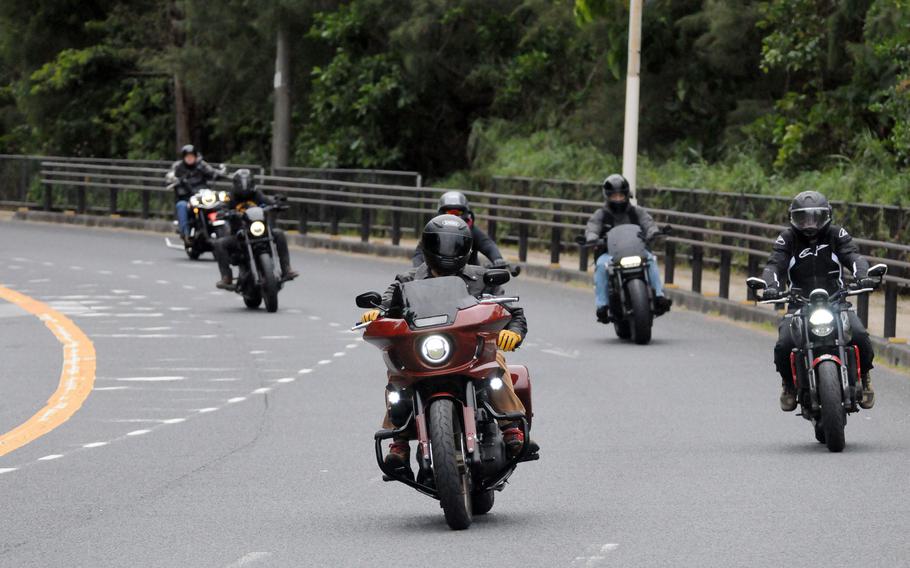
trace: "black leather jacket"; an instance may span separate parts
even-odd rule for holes
[[[219,176],[218,171],[209,164],[200,158],[192,167],[188,166],[181,160],[174,163],[171,169],[178,181],[175,187],[175,195],[176,201],[186,200],[194,193],[201,188],[205,187]]]
[[[394,315],[401,310],[401,295],[399,289],[400,284],[416,280],[420,280],[434,277],[425,263],[403,274],[399,274],[383,295],[383,300],[381,306],[383,310]],[[502,288],[488,289],[483,281],[483,276],[487,269],[481,267],[468,265],[458,275],[465,281],[469,293],[477,297],[485,293],[496,295],[504,295]],[[527,322],[523,309],[514,305],[502,305],[511,315],[511,322],[504,328],[517,333],[524,339],[528,332]]]
[[[845,228],[835,225],[830,225],[812,242],[791,227],[784,230],[776,240],[762,276],[768,286],[781,290],[786,289],[788,281],[790,286],[800,288],[807,294],[813,289],[824,288],[831,294],[844,285],[843,276],[845,269],[852,273],[855,278],[865,278],[869,268],[869,262],[861,255],[857,246]]]

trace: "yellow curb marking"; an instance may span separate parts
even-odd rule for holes
[[[91,340],[70,319],[43,303],[13,290],[0,286],[0,298],[18,306],[41,320],[63,346],[63,363],[58,387],[48,400],[46,405],[25,422],[0,436],[0,457],[23,446],[48,433],[68,420],[82,405],[91,392],[94,384],[96,365],[96,354]]]

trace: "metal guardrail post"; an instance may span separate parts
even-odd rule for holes
[[[885,283],[884,331],[883,336],[886,338],[892,338],[896,336],[896,322],[898,295],[898,288],[897,283],[890,281]]]
[[[300,205],[298,219],[298,232],[302,235],[307,234],[308,230],[308,205],[304,203]]]
[[[588,268],[589,258],[589,247],[585,246],[579,246],[579,271],[583,272],[587,272]]]
[[[330,235],[336,236],[339,234],[340,208],[334,205],[329,207],[330,211]]]
[[[401,211],[397,208],[401,206],[400,202],[396,201],[392,203],[394,208],[391,212],[391,239],[392,245],[397,246],[400,244],[401,236],[402,232],[401,227]]]
[[[520,262],[526,262],[527,260],[529,234],[529,228],[527,222],[521,222],[519,225],[519,234],[518,253]]]
[[[370,236],[371,224],[371,209],[365,207],[361,209],[361,229],[360,233],[361,241],[365,243],[369,241]]]
[[[117,214],[118,210],[118,188],[110,188],[109,193],[109,214],[113,215]]]
[[[869,294],[863,294],[856,297],[856,311],[859,318],[863,325],[868,328],[869,300]]]
[[[51,211],[53,202],[53,189],[52,185],[48,183],[49,184],[45,184],[44,190],[43,207],[43,211]]]
[[[87,211],[87,203],[86,188],[81,186],[77,188],[76,203],[76,209],[79,214],[85,214]]]
[[[720,263],[719,286],[718,294],[720,298],[729,299],[729,295],[731,271],[731,252],[726,250],[720,250]]]
[[[497,222],[494,217],[497,215],[497,209],[498,199],[495,197],[491,197],[489,200],[490,207],[489,209],[488,230],[487,232],[491,239],[496,240]]]
[[[550,263],[553,265],[558,265],[560,258],[562,228],[553,226],[551,230],[550,255]],[[554,214],[552,218],[554,223],[561,223],[561,216],[558,214]],[[554,211],[560,211],[562,207],[560,203],[555,203],[553,206]]]
[[[692,292],[701,293],[702,289],[703,254],[703,248],[699,246],[692,246],[692,259],[691,263],[692,279]]]
[[[144,219],[149,219],[151,215],[150,208],[151,194],[149,190],[141,190],[141,217]]]
[[[665,244],[665,260],[664,279],[666,284],[673,284],[675,276],[676,254],[676,243],[668,239]]]

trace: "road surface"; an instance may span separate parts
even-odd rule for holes
[[[477,518],[469,531],[449,531],[437,503],[399,484],[382,483],[371,442],[383,410],[384,373],[378,352],[347,329],[358,318],[354,294],[384,287],[406,264],[360,256],[293,250],[293,262],[303,276],[283,289],[278,314],[246,311],[239,296],[214,289],[218,271],[211,260],[191,262],[156,235],[9,222],[0,224],[0,283],[69,317],[89,337],[97,358],[93,389],[78,411],[52,431],[1,457],[0,566],[190,567],[268,566],[783,566],[905,566],[910,564],[910,380],[883,367],[876,370],[877,407],[849,418],[846,452],[835,456],[814,441],[809,423],[777,409],[778,382],[771,363],[771,334],[691,312],[676,311],[657,321],[653,344],[641,347],[619,342],[593,320],[592,291],[519,278],[508,288],[520,295],[531,329],[525,347],[508,358],[531,367],[535,398],[534,438],[541,444],[541,461],[521,466],[489,515]],[[0,300],[0,345],[3,355],[0,433],[9,431],[46,405],[61,378],[62,344],[40,318]]]

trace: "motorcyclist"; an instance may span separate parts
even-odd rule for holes
[[[261,190],[257,189],[254,177],[248,169],[239,169],[232,175],[232,188],[228,201],[230,211],[241,213],[251,206],[261,206],[274,205],[277,200],[264,194]],[[231,267],[231,260],[239,251],[239,243],[236,234],[239,229],[236,225],[238,220],[237,216],[228,215],[227,222],[231,224],[229,234],[216,240],[213,251],[219,267],[221,278],[216,284],[218,289],[233,290],[233,275]],[[291,268],[287,239],[284,231],[272,225],[271,231],[275,240],[283,282],[296,278],[299,274]]]
[[[629,182],[621,175],[613,174],[606,178],[602,185],[605,205],[594,213],[588,221],[585,232],[585,239],[591,245],[605,237],[609,230],[618,225],[639,224],[644,240],[649,241],[661,233],[651,215],[644,209],[630,203],[631,194]],[[607,273],[607,268],[613,259],[605,250],[597,257],[594,274],[596,315],[598,322],[608,323],[612,321],[609,311],[609,279]],[[656,295],[655,306],[655,315],[662,315],[671,309],[672,299],[666,298],[655,255],[648,251],[650,281]]]
[[[180,151],[181,159],[172,165],[170,172],[177,179],[174,186],[176,205],[176,213],[180,233],[185,241],[190,235],[189,211],[189,197],[199,189],[206,186],[220,175],[220,171],[214,168],[204,160],[192,144],[186,144]]]
[[[437,215],[452,215],[462,218],[467,224],[470,229],[473,240],[473,248],[467,263],[471,265],[479,265],[478,258],[478,253],[482,254],[491,262],[493,267],[506,267],[507,263],[492,238],[475,224],[475,216],[469,205],[467,198],[464,194],[458,191],[448,191],[441,196],[437,204]],[[418,245],[412,258],[412,266],[417,267],[423,264],[425,259],[422,247]]]
[[[470,294],[478,297],[484,293],[502,295],[501,288],[487,289],[483,277],[487,269],[467,264],[472,252],[473,239],[470,226],[461,218],[451,215],[441,215],[434,218],[425,226],[421,239],[421,244],[426,262],[397,277],[384,294],[380,309],[366,311],[361,318],[362,322],[374,321],[383,314],[387,317],[401,317],[401,301],[400,285],[412,281],[444,276],[458,276],[464,280]],[[513,351],[521,345],[527,333],[527,322],[522,308],[514,305],[503,305],[511,315],[511,321],[499,333],[497,344],[500,350],[497,356],[498,363],[507,370],[503,351]],[[491,403],[497,411],[503,413],[526,412],[521,400],[516,396],[511,380],[503,382],[506,388],[492,391]],[[500,423],[510,458],[520,452],[524,441],[524,432],[514,423]],[[409,461],[409,444],[406,438],[392,440],[386,460],[393,467],[406,466]],[[389,429],[393,427],[387,412],[383,422],[383,428]],[[536,451],[538,447],[533,441],[529,440],[531,452]]]
[[[790,226],[781,233],[775,242],[762,278],[767,285],[761,298],[765,300],[779,299],[789,280],[789,286],[807,291],[822,288],[833,294],[843,286],[844,266],[851,272],[861,288],[877,287],[878,281],[867,277],[869,265],[845,228],[831,224],[833,210],[826,197],[817,191],[806,191],[796,195],[789,208]],[[795,347],[786,318],[779,323],[779,336],[774,349],[774,362],[782,380],[780,406],[783,411],[792,411],[797,407],[796,391],[792,382],[790,354]],[[874,395],[869,372],[872,368],[874,354],[868,332],[853,310],[847,312],[852,330],[853,343],[859,346],[863,396],[860,406],[866,410],[874,406]],[[801,307],[790,304],[790,314]]]

